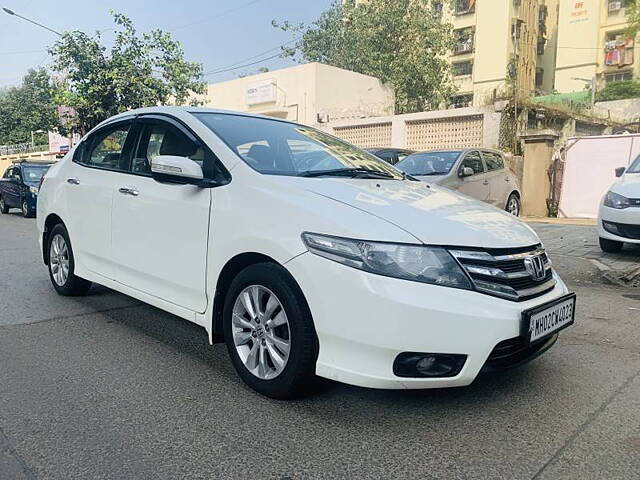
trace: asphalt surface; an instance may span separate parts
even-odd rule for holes
[[[257,395],[243,385],[231,367],[224,345],[208,346],[204,329],[99,286],[84,298],[61,298],[54,293],[38,251],[34,220],[2,214],[0,224],[0,479],[68,479],[401,478],[618,479],[639,478],[640,464],[640,290],[604,285],[597,269],[583,258],[551,254],[556,267],[578,294],[577,324],[563,333],[558,343],[542,357],[522,368],[481,378],[469,387],[445,390],[413,391],[375,391],[328,382],[316,397],[293,402],[274,401]]]

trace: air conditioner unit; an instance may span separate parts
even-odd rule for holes
[[[609,1],[609,5],[608,8],[609,12],[617,11],[622,9],[623,7],[623,2],[620,0],[616,1]]]

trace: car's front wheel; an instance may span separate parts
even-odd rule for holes
[[[623,246],[623,242],[612,240],[607,239],[600,237],[599,239],[599,243],[602,250],[607,253],[618,253],[622,250]]]
[[[0,213],[5,214],[6,214],[9,212],[9,208],[7,204],[5,202],[3,197],[1,195],[0,197]]]
[[[318,353],[318,343],[310,311],[299,287],[287,271],[276,264],[262,263],[248,267],[239,273],[232,283],[226,296],[223,314],[224,337],[233,364],[243,381],[263,395],[280,399],[300,397],[310,392],[315,383],[315,365]]]
[[[515,193],[512,193],[508,198],[505,210],[515,216],[519,216],[521,209],[521,204],[519,196]]]
[[[66,296],[76,296],[85,295],[89,290],[91,286],[90,282],[75,275],[75,263],[72,249],[68,233],[63,224],[57,224],[52,229],[48,236],[48,243],[47,248],[49,273],[52,284],[55,290],[60,294]]]

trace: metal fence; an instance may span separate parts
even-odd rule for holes
[[[10,145],[0,145],[0,155],[10,155],[35,152],[48,151],[49,149],[48,144],[38,145],[33,145],[29,142],[25,142],[27,143],[22,143]]]

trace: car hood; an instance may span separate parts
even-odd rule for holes
[[[624,174],[611,188],[612,191],[628,198],[640,198],[640,174]]]
[[[412,176],[419,180],[428,183],[441,184],[443,180],[447,177],[446,173],[445,175],[436,175],[418,176],[414,175]]]
[[[406,181],[324,178],[296,178],[302,188],[321,196],[343,203],[387,221],[406,231],[425,244],[456,246],[469,246],[489,248],[506,248],[532,246],[541,242],[533,230],[517,218],[494,207],[440,186],[420,182]]]

